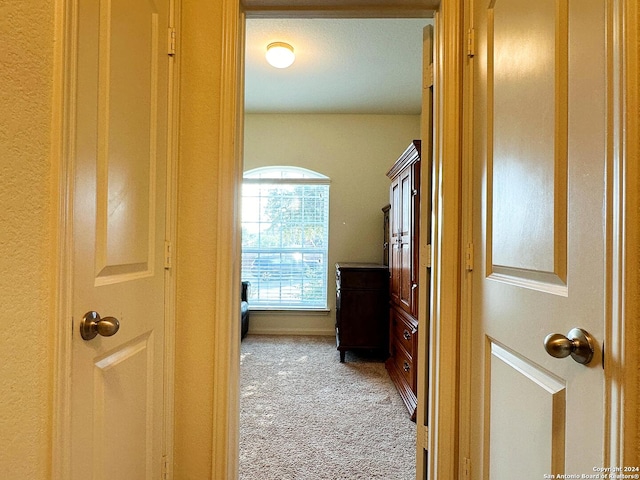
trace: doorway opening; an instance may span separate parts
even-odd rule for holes
[[[251,314],[250,334],[288,334],[335,335],[335,295],[331,296],[333,272],[330,267],[340,260],[382,262],[382,209],[389,201],[389,181],[385,174],[408,143],[421,137],[423,28],[433,23],[432,19],[421,17],[400,19],[276,18],[248,18],[246,22],[244,170],[276,165],[309,168],[331,178],[332,200],[327,283],[329,303],[327,311],[310,314],[266,311]],[[282,71],[269,67],[264,60],[265,47],[273,41],[285,41],[293,45],[297,55],[293,66]],[[340,53],[342,60],[331,59],[327,51],[329,47]],[[331,73],[342,76],[336,85],[328,85]],[[400,57],[399,51],[414,62],[408,68]],[[359,49],[356,53],[345,51],[346,45]],[[287,79],[288,72],[294,72],[294,80]],[[319,59],[315,64],[305,54]]]

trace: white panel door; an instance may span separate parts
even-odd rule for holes
[[[73,314],[71,418],[71,470],[73,479],[160,479],[163,443],[164,271],[163,254],[165,237],[168,63],[167,48],[168,0],[80,0],[78,4],[77,127],[73,214]],[[105,330],[89,341],[80,336],[80,324],[86,312],[98,312]],[[119,331],[108,337],[108,318],[115,317],[119,322]]]
[[[604,379],[601,347],[604,337],[606,286],[605,270],[606,204],[606,2],[602,0],[474,0],[474,19],[477,43],[474,92],[474,213],[473,354],[471,404],[472,478],[497,480],[558,478],[557,474],[592,475],[603,465],[604,422],[603,417]],[[587,330],[596,340],[595,356],[589,365],[579,364],[571,358],[554,358],[547,353],[542,342],[549,333],[567,334],[574,326]]]

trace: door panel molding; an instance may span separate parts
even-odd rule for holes
[[[484,478],[507,478],[507,473],[500,470],[504,462],[498,461],[507,451],[509,456],[525,460],[529,451],[535,451],[530,442],[522,442],[522,438],[528,438],[537,445],[544,444],[543,450],[546,454],[522,464],[522,471],[534,478],[542,478],[550,472],[559,473],[564,472],[565,456],[565,416],[567,389],[565,381],[491,338],[487,338],[487,359],[485,363],[485,423],[489,427],[485,428],[484,447],[485,456],[484,465]],[[522,415],[522,410],[527,408],[536,409],[538,413],[532,422]],[[517,384],[517,397],[502,394]],[[501,415],[500,422],[494,421],[490,411],[499,411]],[[491,458],[497,458],[498,462],[491,462]],[[513,425],[517,426],[514,432]]]
[[[95,449],[92,461],[101,472],[108,472],[106,478],[117,478],[125,472],[133,478],[153,478],[153,466],[150,461],[153,444],[153,380],[155,336],[148,332],[141,336],[133,339],[117,349],[100,356],[94,360],[94,382],[95,398],[94,409],[95,413],[93,425],[95,440],[101,445],[110,446],[110,448]],[[128,407],[125,412],[114,408],[109,400],[109,395],[116,395]],[[127,451],[144,450],[146,453],[123,465],[117,459],[127,459]],[[143,447],[135,443],[133,436],[126,434],[131,430],[141,431],[146,442]],[[120,431],[122,416],[127,416],[126,432]],[[145,373],[144,381],[140,382],[139,373],[141,369]]]
[[[568,0],[551,0],[526,4],[529,14],[525,18],[515,9],[511,11],[513,0],[493,0],[487,11],[488,26],[487,55],[488,111],[487,140],[487,275],[506,283],[566,296],[567,266],[568,92]],[[555,39],[542,48],[533,44],[531,22]],[[514,131],[528,131],[530,149],[522,150],[510,140]],[[526,79],[519,89],[503,88],[503,81],[520,74],[526,70]],[[535,92],[536,102],[523,106],[524,93]],[[542,211],[546,221],[540,222],[530,219],[534,205],[537,217]],[[547,178],[553,178],[553,189],[544,188]]]
[[[118,13],[119,2],[107,1],[100,4],[100,46],[98,64],[98,88],[100,101],[98,111],[98,150],[97,169],[98,185],[96,267],[96,285],[107,285],[152,276],[154,272],[153,255],[155,251],[156,169],[156,141],[159,135],[157,118],[158,104],[157,88],[159,28],[157,10],[151,2],[147,3],[147,11],[137,11],[135,15]],[[118,45],[118,32],[112,32],[113,26],[111,20],[114,15],[127,22],[128,26],[120,28],[136,31],[136,44]],[[128,55],[128,51],[144,49],[151,44],[151,65],[139,64]],[[120,87],[120,72],[135,76],[136,89],[127,95],[128,90]],[[136,104],[147,107],[134,118],[113,118],[119,112],[132,112],[125,106],[129,104]],[[132,172],[125,162],[127,158],[136,158],[136,171]],[[121,182],[121,178],[136,177],[136,186]],[[135,218],[136,212],[146,213],[147,219]],[[137,225],[147,225],[143,232]],[[126,122],[127,128],[118,128]]]

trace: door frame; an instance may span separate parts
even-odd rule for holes
[[[609,127],[613,138],[608,146],[611,163],[608,173],[611,177],[611,210],[613,217],[610,226],[610,242],[607,246],[611,268],[608,286],[610,290],[609,322],[605,347],[606,377],[605,381],[608,443],[605,456],[611,466],[640,466],[640,413],[637,406],[640,401],[640,373],[637,366],[640,362],[640,354],[638,347],[640,340],[640,326],[637,321],[640,310],[640,123],[640,31],[640,8],[635,0],[609,0],[607,12],[612,28],[608,32],[609,52],[612,64],[608,77],[610,109]]]
[[[640,210],[639,125],[638,119],[639,105],[638,29],[640,25],[638,5],[633,0],[608,0],[607,5],[607,107],[606,214],[605,303],[604,376],[605,387],[604,408],[604,466],[635,466],[640,464],[638,429],[640,422],[637,405],[640,398],[640,375],[637,368],[631,368],[640,361],[637,346],[640,339],[640,327],[636,321],[640,308],[640,247],[639,214]],[[460,467],[470,475],[471,444],[471,433],[468,429],[471,406],[470,390],[472,311],[472,272],[468,270],[463,273],[461,284],[460,363],[460,414],[459,450]],[[463,234],[463,245],[472,245],[473,183],[473,103],[469,102],[463,106],[464,142],[463,148],[461,230]],[[474,63],[472,54],[464,59],[464,98],[473,98]],[[465,6],[464,26],[466,32],[473,32],[473,0],[464,0]]]
[[[462,260],[459,227],[462,115],[462,7],[460,0],[443,0],[435,4],[439,23],[436,32],[436,51],[435,80],[440,85],[435,94],[434,211],[432,257],[431,321],[429,375],[430,380],[429,409],[428,462],[417,462],[419,477],[446,478],[458,470],[457,444],[458,440],[458,347],[459,305]],[[220,166],[221,178],[238,182],[228,191],[229,183],[221,181],[223,195],[218,196],[218,230],[222,236],[217,243],[216,258],[220,259],[217,270],[217,278],[237,278],[237,268],[230,260],[235,238],[228,236],[237,229],[238,215],[229,205],[228,199],[236,197],[242,173],[242,139],[240,103],[243,81],[242,65],[243,59],[237,48],[244,42],[244,16],[323,16],[366,17],[393,16],[393,9],[375,8],[356,8],[337,11],[330,8],[313,8],[306,12],[292,6],[280,6],[276,9],[244,10],[237,0],[223,0],[222,39],[223,62],[222,66],[221,127]],[[214,405],[216,422],[213,426],[212,474],[214,478],[235,478],[237,474],[237,437],[239,429],[238,401],[239,395],[237,382],[228,380],[237,375],[236,361],[229,362],[229,354],[235,350],[235,326],[225,321],[229,313],[228,298],[234,298],[226,287],[218,291],[219,309],[216,313],[216,331],[213,385],[227,385],[227,389],[214,389]],[[408,15],[406,10],[396,16]]]
[[[53,54],[54,69],[52,108],[52,129],[53,135],[51,156],[54,169],[52,188],[58,200],[52,222],[56,224],[56,262],[52,293],[55,297],[55,316],[52,334],[52,384],[50,449],[51,455],[51,478],[55,480],[65,480],[71,477],[72,446],[71,429],[71,393],[73,314],[73,211],[75,164],[76,112],[78,29],[78,0],[55,0],[54,17],[55,38],[61,39],[54,45]],[[164,316],[165,344],[163,372],[164,400],[163,450],[167,467],[172,466],[174,411],[174,381],[176,284],[174,269],[164,269]],[[175,246],[176,233],[177,189],[177,108],[179,71],[177,63],[171,59],[168,66],[167,175],[167,195],[165,231],[166,242]],[[177,3],[181,0],[164,0],[169,2],[169,26],[175,26]]]

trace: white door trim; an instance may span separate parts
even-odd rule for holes
[[[55,8],[55,22],[56,38],[61,39],[54,51],[54,83],[53,116],[55,120],[52,130],[60,133],[58,142],[52,154],[53,160],[58,166],[57,176],[58,202],[56,214],[57,231],[56,306],[55,326],[53,330],[54,345],[52,419],[51,453],[52,463],[52,479],[57,480],[70,479],[71,443],[71,388],[72,292],[72,263],[73,251],[72,230],[73,180],[75,149],[76,112],[73,100],[76,96],[77,60],[77,0],[57,0]]]
[[[471,432],[469,428],[471,420],[469,414],[471,405],[470,390],[471,375],[472,295],[471,297],[473,262],[473,228],[473,140],[474,136],[473,127],[473,101],[468,101],[463,103],[463,123],[462,174],[461,196],[462,200],[461,219],[461,226],[462,244],[469,256],[465,259],[466,263],[462,279],[460,301],[461,306],[460,331],[459,380],[460,384],[459,403],[459,470],[464,473],[461,477],[466,479],[470,478],[470,440]],[[473,99],[474,91],[474,58],[468,56],[464,59],[463,76],[463,98]],[[467,41],[469,41],[469,32],[473,32],[473,15],[471,14],[474,0],[463,0],[465,13],[463,31],[467,33]]]
[[[608,76],[609,129],[611,133],[608,146],[608,217],[611,221],[607,229],[607,283],[608,295],[605,331],[605,432],[607,436],[605,447],[605,464],[613,466],[640,466],[639,432],[640,422],[638,407],[640,383],[638,343],[640,339],[640,327],[637,320],[640,309],[640,235],[639,214],[640,210],[639,119],[640,112],[639,89],[639,36],[640,20],[637,2],[630,0],[609,0],[607,12],[609,28],[607,40],[610,70]]]
[[[421,116],[420,138],[421,142],[420,217],[418,279],[420,286],[418,293],[418,318],[423,319],[430,319],[431,277],[431,238],[432,186],[434,146],[434,135],[435,129],[433,112],[435,84],[434,26],[430,25],[423,28],[422,71],[423,75],[422,96],[422,112],[432,112]],[[427,467],[427,457],[426,453],[428,437],[428,410],[427,406],[429,394],[428,373],[428,357],[424,357],[426,361],[417,361],[417,393],[416,424],[417,431],[416,446],[416,472],[418,477],[424,477]],[[429,347],[430,332],[428,328],[418,328],[418,352],[427,352]],[[428,324],[421,320],[420,323],[423,327]]]
[[[458,0],[443,0],[440,4],[440,23],[442,31],[437,38],[440,62],[436,69],[441,88],[436,95],[436,152],[434,208],[437,213],[433,239],[434,276],[431,337],[430,386],[429,478],[445,478],[457,471],[458,359],[459,354],[458,339],[461,252],[459,230],[461,135],[461,113],[462,6]],[[237,326],[229,324],[233,289],[226,287],[217,291],[216,336],[213,385],[228,387],[215,389],[212,464],[214,478],[234,478],[237,474],[237,438],[239,427],[237,369]],[[220,148],[220,178],[232,180],[239,172],[242,137],[239,132],[240,120],[237,109],[242,76],[239,70],[242,61],[237,51],[244,21],[238,22],[239,10],[238,0],[223,0],[222,39],[223,46]],[[237,229],[237,215],[229,201],[236,199],[237,191],[232,190],[240,183],[228,183],[221,180],[219,184],[222,189],[218,204],[219,223],[216,256],[220,262],[217,266],[218,285],[229,285],[225,280],[238,278],[237,268],[231,262],[237,239],[230,234]],[[308,14],[330,16],[328,11],[320,9]],[[376,12],[363,8],[362,17],[372,16]],[[282,16],[287,10],[285,5],[275,14]]]
[[[180,64],[176,59],[178,52],[170,58],[168,70],[167,135],[166,205],[165,238],[169,245],[169,251],[165,251],[165,255],[169,255],[168,266],[165,270],[165,284],[164,297],[165,301],[164,362],[164,418],[163,439],[164,467],[166,474],[165,480],[173,480],[173,466],[175,411],[175,360],[176,344],[175,340],[176,320],[176,272],[175,263],[177,238],[178,180],[178,137],[179,115]],[[180,0],[169,0],[169,26],[176,29],[180,19]],[[178,44],[175,50],[179,50]]]
[[[212,460],[211,478],[236,479],[238,474],[239,420],[239,362],[240,326],[238,308],[235,299],[239,298],[240,278],[239,262],[240,254],[239,198],[242,173],[242,132],[244,76],[242,69],[243,55],[241,47],[244,43],[244,20],[237,0],[223,0],[222,37],[221,88],[218,179],[216,241],[216,264],[215,279],[216,283],[214,320],[215,327],[213,358],[213,391]]]
[[[54,46],[53,62],[54,66],[54,95],[52,101],[52,138],[52,164],[58,168],[54,171],[58,201],[55,216],[52,220],[57,226],[57,263],[53,289],[56,300],[54,326],[51,334],[53,339],[52,393],[51,474],[52,480],[65,480],[71,477],[71,410],[72,333],[74,326],[72,318],[73,276],[73,182],[75,167],[76,112],[78,29],[78,0],[55,0],[55,38],[61,39]],[[166,336],[164,366],[165,388],[164,432],[163,445],[166,453],[173,450],[173,397],[175,298],[175,275],[167,272],[165,276],[165,326]],[[175,215],[177,172],[175,146],[177,142],[176,113],[171,113],[169,121],[167,169],[168,201],[166,229],[168,239],[175,244],[176,220]],[[176,112],[175,106],[171,106],[171,100],[176,98],[178,76],[170,66],[170,93],[169,112]],[[175,0],[167,0],[170,4],[170,22],[174,22]]]
[[[462,254],[460,224],[462,122],[462,58],[463,52],[462,37],[462,4],[459,0],[442,1],[436,17],[435,32],[435,86],[434,99],[435,115],[433,193],[432,262],[431,315],[429,365],[429,421],[428,455],[426,479],[459,478],[458,443],[458,380],[460,305]]]

